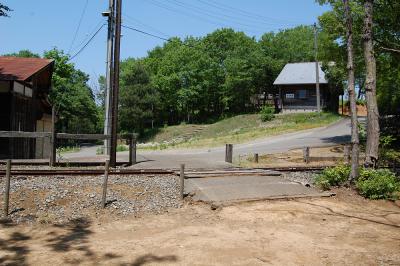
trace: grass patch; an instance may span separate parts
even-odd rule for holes
[[[240,115],[222,120],[212,124],[206,125],[187,124],[167,127],[159,129],[158,133],[148,140],[158,144],[145,147],[145,149],[162,149],[174,147],[177,148],[191,148],[220,146],[226,143],[231,143],[235,144],[244,142],[259,138],[287,133],[324,126],[336,121],[340,119],[340,116],[330,113],[298,113],[294,114],[281,114],[277,115],[270,121],[263,122],[260,118],[260,114],[250,114]]]
[[[64,147],[61,147],[57,148],[56,152],[59,154],[70,153],[76,152],[80,151],[80,147],[78,146],[68,146]]]

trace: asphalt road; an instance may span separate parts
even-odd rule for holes
[[[307,146],[314,147],[327,146],[349,142],[350,138],[350,119],[342,119],[334,124],[324,127],[287,134],[259,139],[243,144],[236,144],[233,148],[233,155],[235,159],[241,156],[250,155],[256,153],[263,154],[284,152],[293,149]],[[150,151],[139,151],[137,157],[138,163],[132,167],[137,168],[153,168],[174,169],[179,168],[179,165],[183,163],[189,168],[193,169],[198,168],[206,169],[231,167],[232,165],[224,162],[225,152],[225,146],[220,147],[213,147],[198,149],[177,149]],[[64,158],[70,160],[104,160],[106,156],[96,156],[96,147],[83,148],[77,153],[64,154]],[[128,160],[128,152],[121,152],[117,154],[117,160]]]

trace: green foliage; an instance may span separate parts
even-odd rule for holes
[[[400,1],[384,0],[376,0],[374,3],[373,19],[374,25],[374,41],[375,45],[374,49],[377,65],[377,92],[379,111],[381,115],[386,114],[394,114],[399,113],[400,97],[400,54],[395,51],[399,49],[398,31],[400,33]],[[343,3],[343,0],[316,0],[321,4],[329,4],[333,8],[319,17],[319,23],[321,27],[319,42],[319,57],[323,62],[324,68],[330,81],[336,83],[339,88],[345,88],[347,76],[346,41],[346,36]],[[364,1],[358,0],[351,0],[350,4],[352,12],[353,24],[354,57],[355,69],[355,79],[356,85],[362,93],[364,92],[365,80],[365,64],[362,44],[364,11],[363,8]],[[333,60],[336,64],[330,64]]]
[[[129,149],[130,148],[126,145],[117,145],[117,147],[116,151],[119,152],[128,151]]]
[[[274,112],[275,114],[275,109],[274,107],[269,105],[264,105],[260,111],[260,117],[263,122],[270,121],[275,117]]]
[[[62,50],[54,49],[44,52],[44,57],[46,58],[55,60],[55,67],[52,80],[53,88],[50,94],[50,101],[59,109],[57,126],[59,130],[66,132],[81,133],[92,133],[101,131],[98,123],[99,121],[99,110],[95,103],[95,98],[91,89],[87,84],[89,79],[88,75],[81,71],[76,69],[72,63],[69,63],[69,56],[64,54]]]
[[[357,99],[356,101],[356,105],[365,106],[366,104],[366,100],[362,99]]]
[[[359,135],[360,144],[361,143],[365,143],[367,138],[367,134],[366,129],[364,125],[358,122],[357,124]]]
[[[396,197],[396,192],[400,191],[400,183],[398,179],[390,170],[384,169],[377,169],[379,170],[371,169],[361,169],[359,178],[356,182],[357,189],[359,190],[360,194],[367,198],[374,199],[392,199]]]
[[[40,58],[40,55],[32,52],[30,50],[24,49],[26,50],[19,50],[21,51],[14,53],[6,54],[3,56],[8,56],[21,57],[36,58]]]
[[[145,126],[150,124],[159,105],[159,98],[158,93],[151,84],[149,75],[143,64],[139,61],[129,59],[122,64],[121,79],[121,87],[119,100],[120,104],[119,112],[120,116],[119,122],[121,131],[128,132],[136,132],[143,133]]]
[[[0,17],[9,17],[8,13],[7,12],[13,11],[13,10],[9,8],[9,7],[1,3],[0,4]]]
[[[315,180],[316,185],[322,188],[322,189],[327,190],[331,188],[329,187],[335,186],[339,186],[343,184],[348,180],[350,173],[351,168],[347,165],[340,165],[333,167],[324,169],[322,173],[317,176]]]

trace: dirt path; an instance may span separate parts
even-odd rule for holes
[[[21,225],[17,226],[2,224],[0,231],[0,264],[8,263],[42,265],[76,264],[95,265],[240,265],[400,265],[400,204],[382,201],[367,201],[346,190],[340,190],[336,198],[310,199],[301,199],[286,201],[267,201],[248,203],[226,207],[212,211],[208,205],[198,204],[188,204],[181,209],[174,209],[162,215],[150,215],[138,218],[133,217],[115,221],[105,220],[77,220],[73,223],[63,226],[40,225],[32,226]]]

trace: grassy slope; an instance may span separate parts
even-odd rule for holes
[[[200,125],[186,124],[162,128],[162,129],[148,141],[161,143],[164,142],[171,142],[172,139],[183,138],[187,140],[176,144],[162,144],[157,148],[177,147],[181,148],[200,147],[210,147],[222,145],[226,143],[240,143],[263,137],[323,126],[338,120],[341,117],[330,113],[323,113],[319,115],[315,113],[299,113],[297,114],[291,114],[277,115],[272,121],[266,122],[261,122],[259,114],[252,114],[240,115],[207,125]]]

